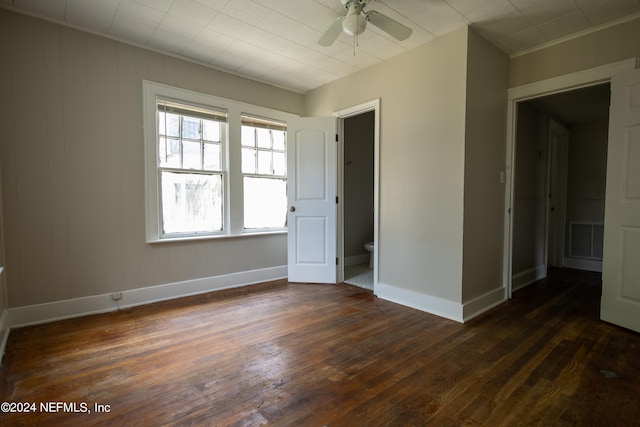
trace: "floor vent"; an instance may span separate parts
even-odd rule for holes
[[[604,227],[602,223],[570,222],[570,241],[569,256],[577,258],[582,258],[598,260],[602,260],[603,250],[603,241]]]

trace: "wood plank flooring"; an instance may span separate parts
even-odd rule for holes
[[[348,285],[291,284],[279,281],[138,307],[121,311],[11,330],[0,374],[0,401],[36,403],[36,413],[0,413],[1,425],[70,426],[114,425],[245,426],[271,425],[312,426],[629,426],[640,425],[640,335],[599,321],[600,276],[560,269],[552,277],[517,292],[513,299],[467,324],[460,324],[375,298],[371,292]]]

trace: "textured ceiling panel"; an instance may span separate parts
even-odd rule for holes
[[[331,47],[318,46],[317,41],[331,24],[347,12],[339,0],[0,0],[3,7],[45,18],[194,60],[298,91],[304,92],[407,51],[466,25],[470,25],[508,55],[523,51],[630,16],[640,16],[640,0],[365,0],[365,10],[375,10],[414,30],[408,39],[401,42],[370,23],[357,40],[341,33]]]

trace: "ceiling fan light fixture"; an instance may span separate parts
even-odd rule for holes
[[[349,8],[348,12],[344,19],[342,23],[343,31],[350,36],[354,36],[360,34],[365,30],[367,22],[366,18],[361,14],[356,4],[352,4]]]

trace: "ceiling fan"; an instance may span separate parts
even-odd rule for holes
[[[412,33],[412,29],[383,14],[376,11],[364,11],[364,7],[369,3],[376,0],[340,0],[347,11],[347,14],[336,19],[318,41],[318,44],[322,46],[331,46],[342,32],[350,36],[356,36],[364,32],[368,21],[383,31],[400,41],[407,39]]]

